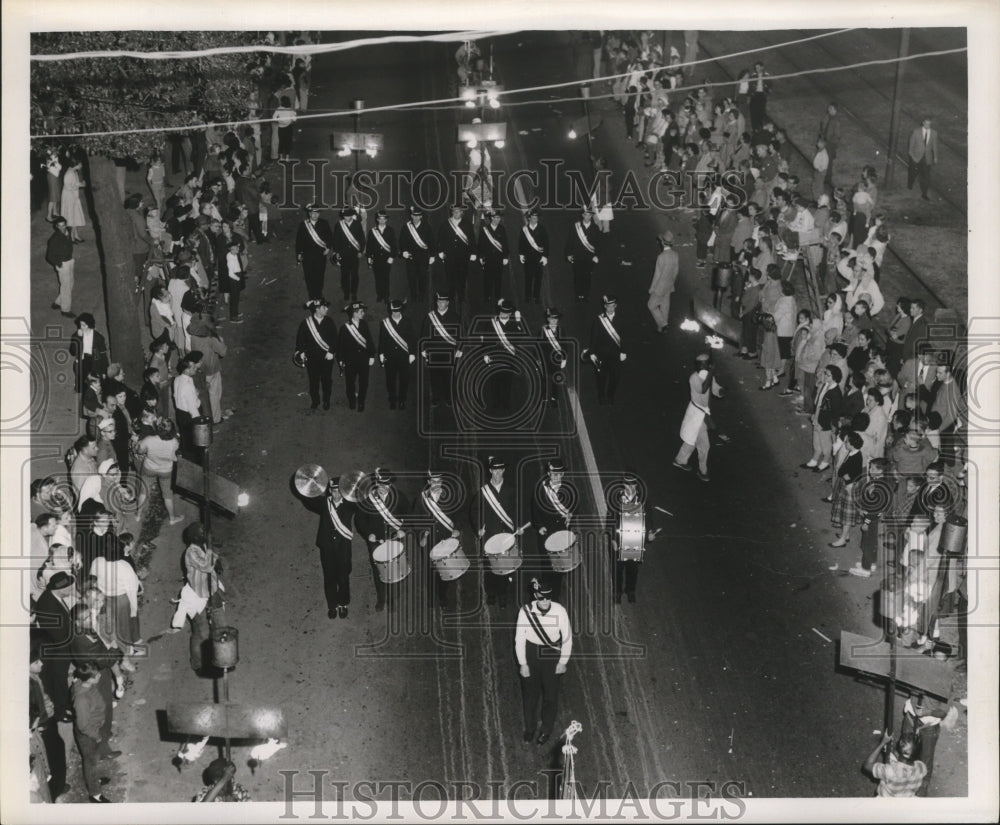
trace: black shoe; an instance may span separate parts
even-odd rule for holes
[[[403,410],[407,409],[406,408],[406,402],[402,400],[398,403],[398,409]]]
[[[60,305],[56,303],[52,303],[50,307],[51,309],[56,310],[61,310],[61,306]]]
[[[616,594],[615,597],[615,603],[617,604],[621,604],[622,602],[622,594]]]
[[[449,399],[445,399],[444,403],[446,407],[451,408],[452,406],[452,401]]]
[[[486,599],[486,604],[490,606],[492,606],[496,604],[496,597],[493,595],[489,595]]]
[[[355,410],[357,406],[356,401],[353,399],[349,399],[349,407],[351,410]]]
[[[629,603],[633,603],[633,605],[636,601],[636,594],[633,592],[631,592],[626,594]]]
[[[319,408],[319,404],[317,403],[312,403],[310,409],[312,410],[316,410]]]
[[[95,796],[89,796],[89,802],[94,803],[109,803],[112,801],[99,794]]]
[[[328,619],[335,619],[337,616],[337,611],[334,609],[329,609],[327,613]]]
[[[337,611],[338,616],[343,619],[348,617],[348,607],[344,605],[340,605],[342,606],[338,606]]]
[[[396,403],[393,401],[389,401],[389,406],[390,410],[395,410],[397,407]]]
[[[550,733],[542,732],[537,736],[536,743],[539,745],[543,745],[547,743],[550,737]]]
[[[534,734],[532,730],[525,729],[523,733],[523,741],[527,744],[531,742],[533,738]]]
[[[323,407],[324,410],[328,411],[330,408],[330,402],[324,402]]]
[[[505,596],[500,596],[499,601],[499,607],[502,608],[506,608],[508,603],[507,597]]]
[[[359,413],[364,411],[365,407],[364,402],[360,401],[359,401],[357,405],[357,410]]]
[[[100,758],[105,759],[116,759],[122,755],[122,751],[118,750],[110,750],[100,755]]]
[[[378,612],[382,612],[385,608],[385,601],[380,600],[376,602],[375,609]]]

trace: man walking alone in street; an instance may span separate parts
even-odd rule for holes
[[[667,330],[669,323],[669,315],[671,296],[675,289],[675,285],[679,270],[679,258],[673,247],[673,233],[666,229],[657,237],[661,250],[657,258],[652,281],[649,290],[648,308],[657,326],[657,332],[662,333]]]
[[[674,466],[681,470],[690,471],[688,463],[693,452],[697,450],[699,465],[698,478],[703,481],[709,481],[707,458],[710,446],[708,430],[714,426],[711,421],[709,405],[711,396],[721,397],[722,389],[714,378],[714,366],[708,353],[700,353],[695,360],[695,368],[689,379],[690,401],[681,426],[680,435],[682,444],[673,462]]]
[[[928,191],[930,184],[931,167],[938,163],[938,140],[937,131],[931,128],[932,120],[928,117],[923,119],[921,126],[917,127],[911,135],[908,146],[909,165],[908,172],[908,189],[912,189],[915,181],[919,180],[922,199],[929,201]]]

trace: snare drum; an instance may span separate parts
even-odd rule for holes
[[[517,537],[512,533],[497,533],[485,541],[483,548],[489,562],[492,573],[499,576],[509,575],[519,569],[523,561]]]
[[[643,557],[646,534],[644,512],[641,508],[631,512],[622,512],[619,539],[619,560],[641,562]]]
[[[470,566],[470,562],[463,552],[459,539],[453,538],[447,538],[434,545],[430,552],[430,559],[441,580],[447,582],[459,578]]]
[[[400,582],[408,576],[411,570],[406,548],[402,541],[394,540],[388,540],[378,545],[373,552],[373,560],[377,568],[380,579],[385,583],[393,583]]]
[[[545,547],[554,571],[561,573],[567,573],[579,566],[582,561],[582,553],[578,543],[576,534],[568,530],[563,530],[552,533],[546,538]]]

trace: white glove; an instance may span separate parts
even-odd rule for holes
[[[521,264],[524,264],[525,262],[525,256],[523,255],[519,255],[519,260]]]
[[[368,539],[369,542],[374,543],[377,541],[375,534],[369,534]]]
[[[565,359],[563,359],[560,363],[560,369],[565,369],[567,363]]]
[[[412,354],[409,354],[408,359],[409,363],[412,364],[416,360],[416,356]]]
[[[567,669],[567,665],[559,663],[556,667],[555,670],[556,675],[561,675],[566,673]]]
[[[521,314],[519,310],[515,310],[514,314],[514,318],[516,322],[520,322],[521,320]]]
[[[625,361],[627,357],[626,353],[620,353],[619,357],[620,361],[624,362]]]
[[[596,354],[592,353],[589,356],[591,361],[596,364],[598,360]]]
[[[379,359],[381,364],[384,365],[385,361],[385,357],[384,354],[379,354]]]
[[[457,358],[462,357],[463,353],[461,350],[456,350],[455,357]]]
[[[484,356],[484,363],[489,364],[491,360],[489,355],[486,356]]]
[[[387,263],[390,265],[394,263],[394,259],[393,257],[389,257],[388,259],[387,257]]]
[[[549,259],[545,256],[540,257],[540,261],[543,266],[547,266],[548,260]]]
[[[375,359],[374,357],[370,357],[368,360],[368,365],[371,366],[374,364]]]
[[[402,252],[403,259],[411,259],[411,254],[407,251]]]
[[[525,678],[530,678],[530,670],[527,664],[520,666],[520,675]]]
[[[475,261],[477,260],[477,256],[474,254],[470,254],[469,260],[474,262]]]
[[[446,253],[442,252],[440,253],[439,254],[439,258],[443,261],[445,258],[445,254]]]
[[[325,355],[325,360],[334,360],[334,356],[332,352],[327,352]]]
[[[593,256],[592,260],[595,264],[599,262],[599,260],[598,256]]]
[[[570,255],[568,256],[567,257],[567,261],[571,263],[571,265],[574,261],[574,256]]]
[[[509,258],[503,258],[502,261],[502,265],[506,267],[509,263]],[[523,263],[523,258],[522,261]]]
[[[429,265],[434,263],[435,259],[434,256],[430,256],[429,259]],[[443,254],[442,257],[443,259]]]

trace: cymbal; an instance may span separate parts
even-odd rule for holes
[[[295,486],[299,493],[305,497],[312,498],[320,496],[326,493],[329,480],[327,473],[319,464],[305,464],[296,470],[294,481]]]
[[[347,501],[356,502],[363,498],[367,494],[371,487],[371,479],[363,472],[359,470],[343,474],[340,478],[339,483],[339,489],[342,495]]]

